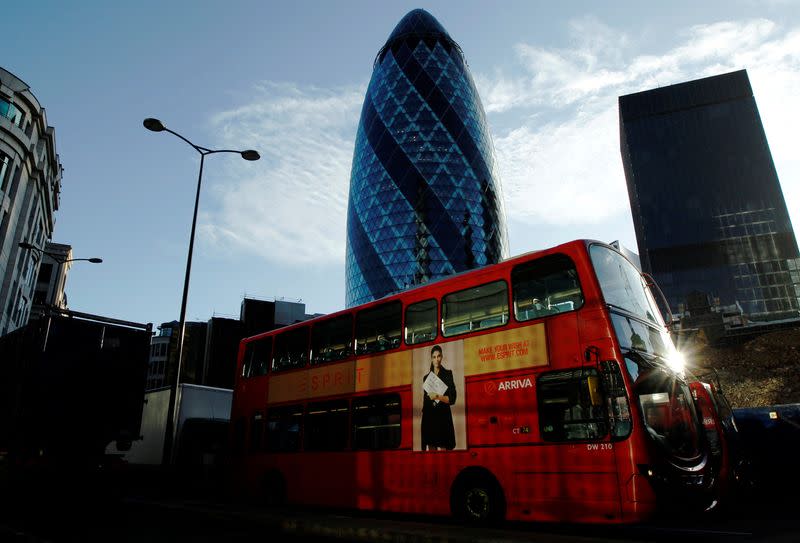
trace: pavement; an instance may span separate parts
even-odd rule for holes
[[[767,493],[753,495],[711,515],[662,519],[646,524],[630,526],[613,526],[517,523],[505,523],[497,527],[475,527],[463,526],[448,518],[371,513],[302,507],[269,508],[257,503],[231,501],[213,484],[191,485],[157,472],[139,473],[132,479],[85,477],[72,473],[24,480],[0,480],[0,542],[52,543],[105,541],[138,543],[187,542],[274,542],[443,543],[602,542],[746,542],[800,542],[800,501],[772,486]]]

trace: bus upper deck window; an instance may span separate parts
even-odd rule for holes
[[[364,354],[383,351],[399,347],[401,338],[402,304],[398,300],[360,311],[356,318],[356,354]]]
[[[512,270],[512,285],[515,316],[518,321],[527,321],[578,309],[583,305],[584,300],[575,266],[571,259],[565,255],[556,254],[519,265]]]
[[[272,363],[272,367],[273,371],[278,371],[304,367],[308,359],[308,350],[309,326],[299,328],[278,334],[275,340],[275,346]]]
[[[405,340],[406,344],[411,345],[426,342],[435,339],[437,335],[437,300],[431,299],[409,305],[406,309],[405,318]]]
[[[312,364],[318,364],[342,359],[352,355],[352,321],[352,315],[347,314],[331,319],[321,321],[314,325],[312,332],[311,348]]]
[[[505,281],[497,281],[452,293],[444,296],[442,304],[442,330],[445,337],[457,335],[469,332],[503,325],[508,322],[508,291]]]
[[[246,379],[252,376],[253,350],[253,343],[246,343],[241,373],[241,377]]]
[[[247,343],[246,364],[249,362],[249,366],[250,372],[248,376],[259,376],[266,375],[269,368],[272,352],[272,336],[267,337]],[[249,353],[249,360],[247,356]]]

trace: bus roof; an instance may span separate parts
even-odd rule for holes
[[[576,245],[583,245],[600,244],[618,252],[614,247],[602,241],[586,239],[577,239],[546,249],[538,249],[508,258],[498,263],[460,272],[449,276],[438,278],[429,282],[412,287],[357,306],[318,316],[311,319],[256,334],[243,339],[245,342],[293,329],[311,325],[322,320],[326,320],[365,309],[371,306],[389,302],[407,297],[422,289],[426,289],[434,285],[440,286],[452,282],[457,282],[467,275],[474,275],[478,276],[489,273],[499,267],[508,267],[528,260],[535,255],[545,256]]]

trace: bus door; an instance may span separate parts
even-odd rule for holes
[[[609,431],[608,408],[600,373],[595,367],[588,367],[543,373],[537,381],[539,428],[542,439],[547,446],[537,448],[543,457],[533,486],[541,485],[535,500],[552,512],[552,519],[567,521],[580,518],[601,522],[620,517],[620,499],[614,447]],[[568,499],[570,507],[562,507]]]
[[[354,455],[348,451],[350,428],[349,418],[350,414],[349,399],[337,399],[307,403],[303,429],[303,462],[299,473],[304,502],[331,506],[352,507],[356,505],[352,494],[355,478]]]

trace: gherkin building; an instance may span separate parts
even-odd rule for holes
[[[507,256],[507,238],[501,188],[495,170],[493,147],[485,114],[461,50],[437,20],[427,12],[417,8],[401,20],[378,53],[362,110],[355,143],[348,206],[346,262],[346,304],[350,307],[453,274],[498,262]]]

